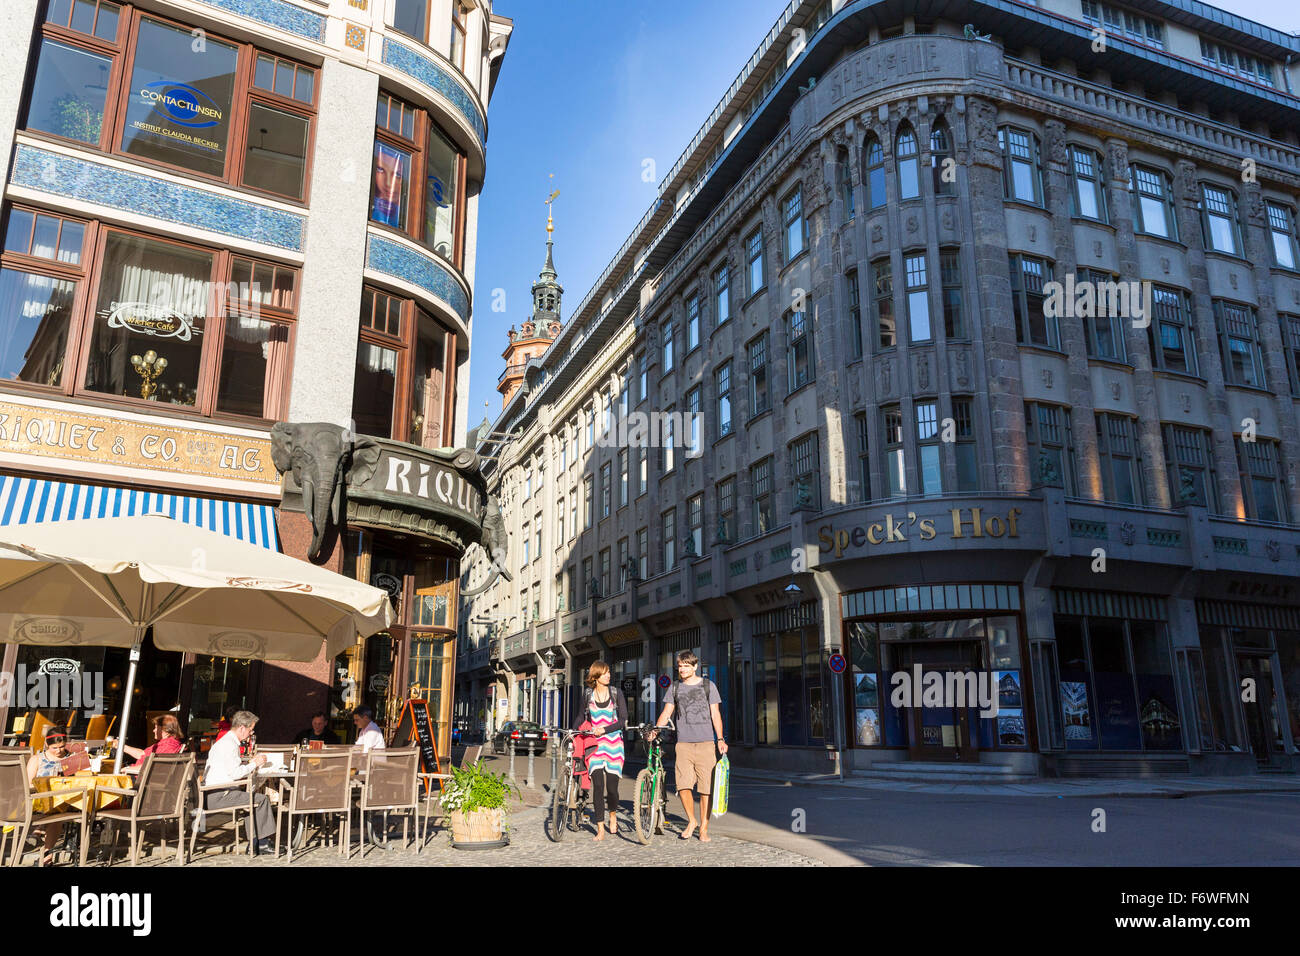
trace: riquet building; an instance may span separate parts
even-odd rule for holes
[[[7,0],[0,8],[0,149],[6,162],[0,264],[0,524],[158,512],[299,557],[386,588],[397,606],[399,625],[334,659],[299,665],[251,662],[238,640],[204,655],[165,654],[145,642],[132,743],[149,711],[177,710],[187,733],[202,734],[232,705],[259,711],[263,740],[274,741],[306,725],[313,710],[328,710],[346,733],[350,708],[366,703],[382,716],[411,691],[428,698],[446,748],[460,555],[478,536],[485,503],[472,454],[454,450],[463,443],[478,199],[485,175],[486,109],[512,26],[484,0]],[[57,652],[106,675],[109,713],[118,712],[124,652],[87,647]],[[4,668],[38,667],[53,649],[5,645]]]
[[[1300,434],[1300,263],[1295,228],[1300,166],[1294,37],[1202,4],[1076,0],[807,3],[791,3],[661,185],[660,196],[541,355],[503,377],[504,411],[478,447],[491,458],[511,537],[509,571],[466,608],[461,687],[469,716],[563,718],[574,700],[567,691],[586,663],[601,655],[636,699],[634,720],[654,718],[676,650],[695,648],[722,691],[732,758],[759,766],[826,770],[835,749],[856,769],[907,761],[977,762],[1000,774],[1293,770],[1300,731]],[[995,709],[895,693],[926,672],[973,674],[991,693]],[[699,413],[669,422],[669,448],[599,440],[606,423],[637,411]]]

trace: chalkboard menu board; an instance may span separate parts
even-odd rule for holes
[[[442,772],[437,755],[435,738],[427,701],[422,699],[411,699],[405,702],[398,726],[393,738],[393,745],[398,746],[414,744],[418,746],[420,755],[421,772],[435,774]],[[429,788],[429,782],[425,781],[426,792]]]

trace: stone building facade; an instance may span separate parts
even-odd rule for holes
[[[188,733],[208,734],[230,706],[256,709],[264,742],[284,741],[323,709],[346,736],[353,707],[369,703],[383,719],[412,688],[427,698],[447,750],[460,554],[479,537],[485,504],[473,454],[456,454],[465,434],[478,198],[486,171],[487,107],[513,25],[482,0],[11,0],[0,6],[0,153],[5,161],[0,272],[0,414],[8,424],[0,453],[0,524],[160,512],[380,584],[394,595],[397,624],[336,659],[277,665],[222,655],[162,654],[146,640],[129,742],[142,745],[146,712],[175,710]],[[74,666],[105,670],[110,712],[119,706],[125,651],[79,648]],[[37,667],[52,649],[4,644],[3,668]],[[437,496],[401,479],[410,470],[428,478]]]
[[[793,770],[969,760],[1000,774],[1294,770],[1300,731],[1300,274],[1295,220],[1300,177],[1294,38],[1197,3],[1118,5],[1059,0],[1033,6],[954,1],[924,21],[877,2],[791,3],[661,186],[661,194],[480,441],[510,532],[509,582],[499,577],[465,608],[458,705],[467,717],[564,719],[585,665],[599,655],[611,663],[639,719],[654,719],[677,650],[695,649],[722,692],[733,760]],[[615,425],[638,412],[665,423],[676,449],[635,447]],[[985,688],[986,702],[922,692],[932,675]],[[481,560],[466,572],[470,588],[488,579]]]

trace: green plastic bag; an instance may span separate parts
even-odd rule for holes
[[[726,814],[728,809],[729,783],[729,774],[730,768],[729,759],[725,754],[720,756],[715,766],[713,777],[713,793],[712,816],[720,816]]]

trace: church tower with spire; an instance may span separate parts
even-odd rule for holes
[[[560,192],[556,189],[546,201],[548,208],[545,264],[532,288],[532,313],[517,332],[513,324],[508,333],[508,344],[502,355],[507,365],[499,380],[498,389],[502,394],[504,407],[523,383],[526,364],[530,359],[541,356],[561,330],[562,326],[560,315],[563,291],[553,261],[553,220],[551,205]]]

